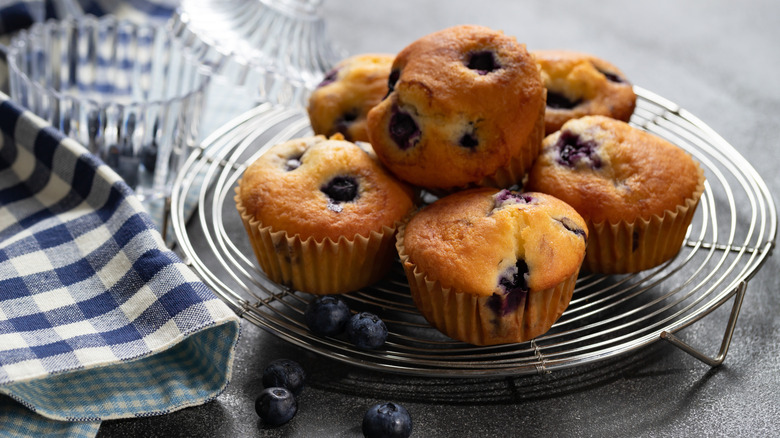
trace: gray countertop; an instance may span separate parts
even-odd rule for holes
[[[364,370],[306,352],[244,321],[231,386],[211,403],[159,417],[104,422],[99,437],[182,436],[252,437],[257,436],[359,436],[363,411],[378,401],[395,400],[405,405],[413,417],[415,437],[489,436],[780,436],[780,276],[780,260],[775,254],[749,283],[728,356],[722,366],[713,369],[663,341],[611,360],[544,375],[474,379],[437,379],[399,376]],[[627,2],[614,0],[597,2],[559,1],[384,1],[332,0],[323,5],[330,37],[350,52],[395,52],[422,35],[457,24],[479,24],[506,31],[532,49],[565,48],[593,53],[619,66],[633,83],[672,100],[704,121],[737,149],[755,167],[773,194],[780,191],[777,144],[780,108],[780,25],[780,2],[773,0],[730,1],[722,0]],[[254,400],[261,389],[261,372],[267,361],[286,357],[305,364],[310,384],[301,397],[298,415],[289,423],[277,428],[265,428],[254,412]],[[717,354],[730,307],[729,303],[679,334],[712,355]]]

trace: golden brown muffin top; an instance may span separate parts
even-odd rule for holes
[[[478,188],[455,193],[440,199],[417,212],[405,226],[403,245],[410,262],[431,281],[438,280],[443,286],[452,288],[459,292],[481,296],[489,296],[500,291],[517,271],[519,263],[525,263],[528,274],[525,280],[530,292],[550,288],[578,272],[583,261],[588,231],[585,222],[574,209],[552,196],[540,193],[520,193],[490,188]]]
[[[544,90],[537,66],[525,47],[514,38],[486,27],[464,25],[441,30],[418,39],[406,47],[396,56],[390,77],[390,94],[368,113],[369,138],[381,160],[402,179],[424,187],[445,188],[465,186],[495,172],[525,147],[544,108]]]
[[[385,97],[388,90],[387,83],[395,55],[369,53],[352,56],[341,61],[329,72],[310,96],[307,109],[314,133],[329,136],[339,132],[343,134],[348,141],[368,141],[368,135],[366,131],[366,118],[368,111]]]
[[[703,189],[703,171],[688,153],[668,141],[617,120],[602,116],[589,116],[569,121],[558,131],[545,138],[542,151],[529,176],[528,189],[552,194],[571,205],[586,219],[596,223],[625,221],[631,223],[638,219],[648,220],[653,216],[662,216],[666,210],[673,211]]]
[[[547,91],[546,133],[549,134],[559,129],[567,120],[588,115],[602,115],[625,121],[629,120],[635,107],[636,97],[631,84],[623,72],[614,65],[602,59],[587,53],[564,50],[538,50],[531,53],[540,68],[542,80]]]
[[[299,235],[303,241],[310,237],[318,241],[328,238],[336,242],[342,235],[351,241],[357,235],[367,236],[371,231],[381,231],[384,226],[391,227],[405,216],[414,206],[415,195],[413,190],[390,175],[376,159],[368,144],[357,145],[343,140],[339,135],[327,140],[323,135],[292,140],[273,146],[246,169],[239,183],[239,197],[248,214],[273,230],[285,231],[290,235]]]

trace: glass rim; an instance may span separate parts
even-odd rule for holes
[[[113,15],[109,14],[101,17],[86,15],[79,17],[68,17],[62,20],[50,19],[43,22],[34,23],[30,28],[22,30],[12,37],[11,41],[6,45],[6,61],[8,66],[9,82],[12,76],[21,81],[25,86],[53,96],[59,100],[68,100],[85,102],[97,108],[131,108],[149,106],[160,106],[180,102],[199,94],[203,94],[212,79],[214,72],[213,67],[201,62],[193,50],[173,33],[168,23],[161,27],[151,24],[138,23],[128,19],[121,19]],[[155,34],[162,32],[168,40],[182,49],[184,59],[194,67],[197,75],[198,86],[183,94],[163,99],[138,100],[122,103],[108,101],[102,102],[96,99],[71,92],[65,92],[48,87],[30,78],[28,74],[17,64],[16,59],[17,54],[30,45],[30,37],[51,28],[62,29],[68,26],[80,26],[83,24],[96,27],[106,25],[127,26],[136,29],[149,30]]]

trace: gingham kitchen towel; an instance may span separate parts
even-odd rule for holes
[[[239,319],[165,245],[150,218],[128,186],[114,172],[79,145],[0,94],[0,313],[0,436],[95,436],[101,420],[162,414],[209,401],[221,393],[229,382],[235,346],[239,333]]]

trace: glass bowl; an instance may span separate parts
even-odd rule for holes
[[[8,47],[10,94],[13,99],[85,146],[118,173],[147,205],[168,195],[175,174],[197,140],[205,91],[210,79],[210,71],[164,26],[138,24],[108,16],[98,18],[88,16],[38,23],[14,36]]]
[[[252,100],[252,105],[265,102],[291,107],[301,107],[306,105],[310,93],[334,65],[346,56],[346,52],[333,44],[327,36],[321,9],[323,0],[182,0],[171,20],[171,26],[177,37],[194,50],[205,64],[212,66],[215,72],[233,88],[242,88],[244,97]]]

